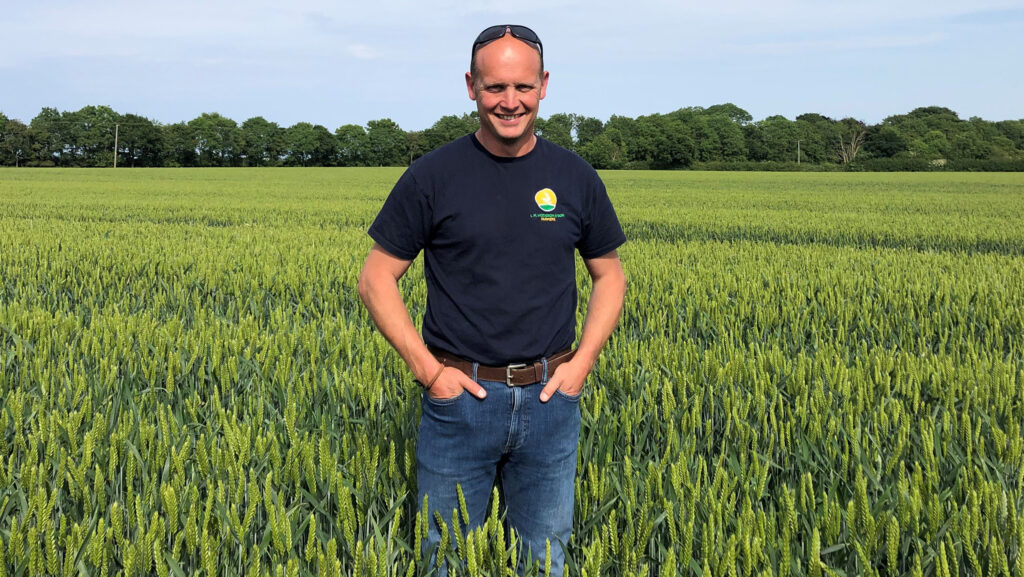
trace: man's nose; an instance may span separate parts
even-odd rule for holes
[[[519,104],[516,91],[514,87],[509,87],[502,93],[502,97],[500,103],[502,107],[510,110],[518,108],[518,104]]]

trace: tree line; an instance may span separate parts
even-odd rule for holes
[[[852,118],[834,119],[810,112],[790,120],[777,114],[756,122],[743,108],[728,103],[706,107],[693,107],[637,117],[613,116],[607,121],[582,115],[560,113],[537,119],[535,130],[544,138],[573,150],[598,169],[668,169],[697,168],[921,170],[951,167],[985,170],[1024,170],[1024,119],[992,122],[976,117],[964,120],[948,108],[933,106],[886,118],[874,126]],[[0,166],[108,167],[114,163],[115,141],[117,166],[134,167],[321,166],[403,166],[443,144],[478,129],[477,113],[443,116],[428,129],[407,132],[389,118],[369,121],[365,126],[346,124],[332,131],[323,125],[300,122],[286,128],[258,116],[240,123],[217,113],[205,113],[187,122],[163,124],[135,114],[121,114],[106,106],[87,106],[74,112],[45,108],[27,124],[0,114]]]

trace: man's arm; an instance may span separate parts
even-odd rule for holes
[[[417,380],[427,385],[441,369],[441,365],[428,350],[412,322],[398,287],[398,282],[412,262],[392,255],[375,243],[370,251],[361,273],[358,285],[359,295],[379,330],[402,358]],[[481,399],[486,395],[484,389],[457,369],[444,368],[427,393],[436,398],[455,397],[463,388]]]
[[[626,288],[626,279],[616,250],[605,255],[584,261],[593,282],[593,289],[588,305],[582,333],[577,351],[572,360],[559,366],[541,393],[540,400],[545,403],[557,389],[571,395],[578,394],[594,365],[602,348],[616,326],[622,310]]]

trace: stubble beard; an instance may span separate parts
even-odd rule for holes
[[[512,137],[503,136],[495,129],[494,134],[501,143],[507,147],[511,147],[526,142],[529,138],[535,134],[534,128],[535,124],[535,117],[530,120],[528,124],[518,136]]]

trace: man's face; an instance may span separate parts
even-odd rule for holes
[[[482,47],[477,51],[475,77],[467,72],[466,80],[469,97],[476,102],[481,126],[480,137],[485,147],[514,151],[533,143],[533,129],[540,99],[544,99],[549,73],[540,70],[540,55],[534,48],[508,34]]]

